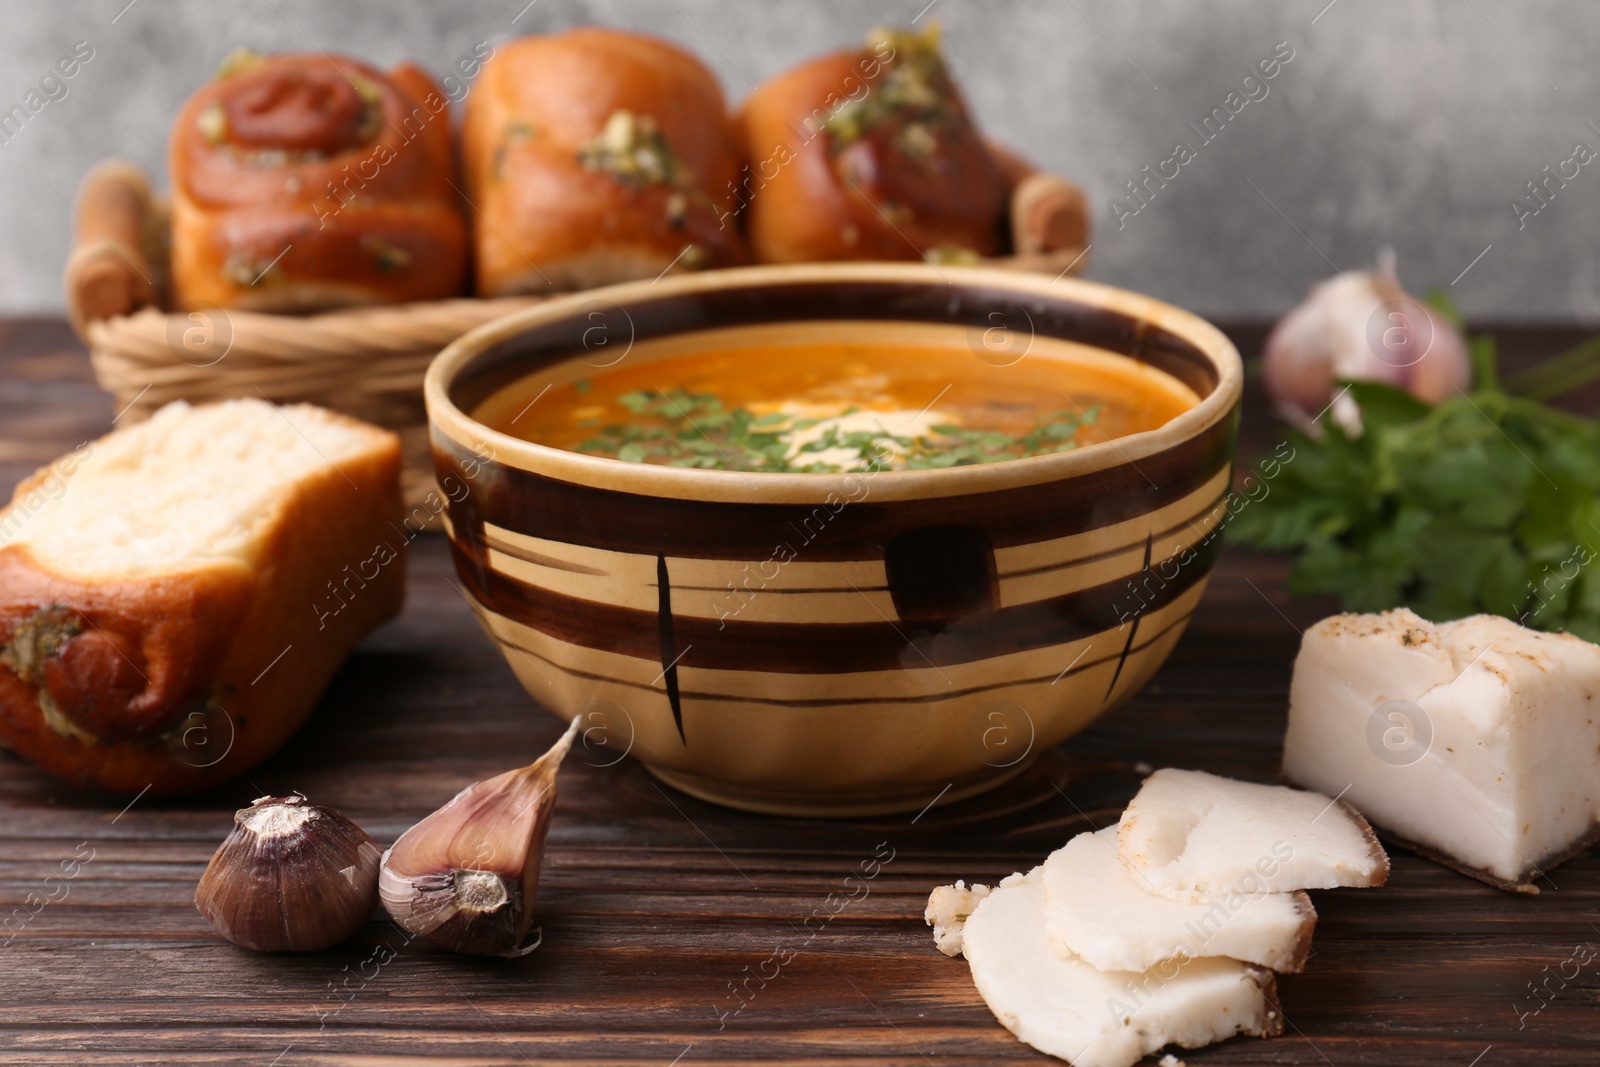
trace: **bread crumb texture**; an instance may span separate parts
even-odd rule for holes
[[[265,545],[261,535],[274,523],[294,487],[324,471],[330,479],[342,479],[339,464],[372,448],[381,431],[309,404],[279,407],[257,399],[237,399],[195,408],[180,400],[162,408],[150,419],[99,440],[57,497],[33,514],[12,543],[22,545],[42,567],[58,575],[86,580],[139,578],[170,572],[185,572],[220,563],[238,563],[254,568]]]

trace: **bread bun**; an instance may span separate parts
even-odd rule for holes
[[[486,63],[466,102],[462,144],[463,167],[474,212],[478,293],[485,296],[579,288],[655,276],[668,269],[739,265],[747,260],[743,239],[728,208],[738,164],[721,91],[712,74],[693,56],[653,37],[587,26],[556,35],[524,37],[501,46]]]
[[[897,260],[995,254],[1005,249],[1004,224],[1009,183],[973,125],[939,52],[937,29],[922,32],[876,31],[865,48],[822,56],[773,78],[749,95],[736,121],[736,130],[750,168],[740,183],[740,202],[753,255],[758,261]]]
[[[444,298],[460,293],[466,273],[466,228],[453,178],[449,102],[427,74],[406,64],[386,74],[354,59],[318,54],[234,54],[215,78],[190,97],[173,126],[170,145],[173,222],[173,278],[175,299],[184,309],[210,305],[277,311],[306,310],[345,305]]]
[[[400,441],[388,431],[309,405],[278,407],[254,398],[198,407],[175,401],[144,421],[86,445],[22,482],[0,517],[0,742],[67,782],[130,794],[194,792],[228,779],[267,758],[301,725],[355,641],[402,606],[405,550],[421,521],[401,520]]]

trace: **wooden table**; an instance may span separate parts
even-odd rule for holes
[[[1286,598],[1283,562],[1227,550],[1204,602],[1170,663],[1130,705],[1041,759],[1019,779],[979,799],[910,815],[842,823],[783,819],[727,811],[659,786],[634,762],[595,748],[568,759],[539,894],[544,946],[521,961],[464,960],[375,921],[344,948],[304,957],[259,957],[221,941],[193,910],[194,884],[237,809],[259,795],[297,790],[349,814],[384,844],[469,782],[530,760],[556,737],[560,725],[524,694],[455,591],[443,542],[427,537],[415,547],[405,615],[369,637],[334,682],[315,718],[279,755],[235,784],[187,801],[116,798],[70,790],[13,758],[0,757],[0,917],[11,913],[73,856],[94,858],[0,950],[0,1062],[36,1064],[401,1064],[432,1057],[455,1064],[764,1062],[893,1063],[1046,1062],[999,1027],[974,991],[964,963],[938,955],[920,915],[931,887],[958,878],[991,881],[1033,864],[1076,832],[1110,823],[1138,786],[1140,764],[1188,766],[1265,781],[1276,775],[1295,632],[1329,608]],[[1182,1055],[1190,1063],[1464,1066],[1595,1063],[1600,1056],[1600,960],[1572,970],[1575,947],[1600,942],[1600,862],[1586,856],[1553,872],[1559,891],[1511,897],[1400,851],[1387,889],[1319,893],[1316,949],[1306,972],[1280,980],[1288,1033],[1273,1041],[1243,1039]],[[0,322],[0,486],[108,427],[114,406],[92,383],[84,353],[59,322]],[[861,860],[894,850],[866,895],[819,923]],[[1246,417],[1245,454],[1269,451],[1277,432],[1254,395]],[[1516,354],[1551,350],[1574,335],[1523,331],[1509,336]],[[1261,341],[1255,329],[1234,331],[1247,354]],[[774,978],[768,961],[778,951],[794,955]]]

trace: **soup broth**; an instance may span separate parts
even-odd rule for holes
[[[495,430],[538,444],[626,461],[750,472],[824,473],[964,466],[1065,451],[1156,428],[1199,403],[1196,394],[1177,379],[1132,359],[1070,342],[1036,337],[1024,356],[1007,366],[994,366],[969,349],[966,331],[935,325],[830,323],[740,328],[636,345],[611,367],[598,367],[600,356],[572,360],[531,374],[491,396],[472,414]]]

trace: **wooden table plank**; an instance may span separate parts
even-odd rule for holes
[[[349,946],[306,957],[257,957],[218,940],[192,908],[194,884],[238,806],[263,793],[299,790],[350,815],[385,843],[467,783],[536,756],[560,728],[524,694],[455,591],[443,542],[429,536],[415,544],[405,615],[363,642],[304,731],[246,779],[192,800],[135,802],[68,789],[13,758],[0,756],[0,917],[13,913],[67,859],[93,853],[61,898],[28,918],[0,949],[0,1063],[57,1064],[454,1064],[771,1062],[845,1064],[1046,1062],[1002,1030],[973,991],[964,963],[939,956],[920,917],[928,889],[958,877],[991,881],[1036,862],[1073,833],[1110,822],[1138,786],[1140,764],[1193,766],[1263,781],[1275,777],[1296,631],[1327,612],[1328,604],[1288,600],[1283,562],[1226,549],[1206,598],[1169,664],[1130,705],[1041,759],[1000,791],[924,814],[838,822],[756,816],[721,809],[659,786],[635,763],[599,747],[575,752],[566,768],[539,896],[545,945],[522,961],[463,960],[375,920]],[[1586,856],[1554,872],[1559,889],[1531,898],[1505,895],[1401,852],[1385,890],[1319,893],[1316,950],[1306,973],[1280,979],[1288,1035],[1272,1041],[1240,1039],[1182,1056],[1192,1064],[1440,1065],[1573,1064],[1600,1058],[1600,962],[1568,964],[1577,946],[1600,942],[1600,863]],[[93,385],[83,352],[59,322],[0,322],[0,482],[5,485],[107,427],[116,409]],[[831,915],[828,898],[883,842],[895,852],[865,893]],[[1243,437],[1246,454],[1270,452],[1276,432],[1252,386]],[[1554,350],[1576,334],[1520,330],[1504,339],[1514,358]],[[1248,353],[1263,331],[1232,330]]]

